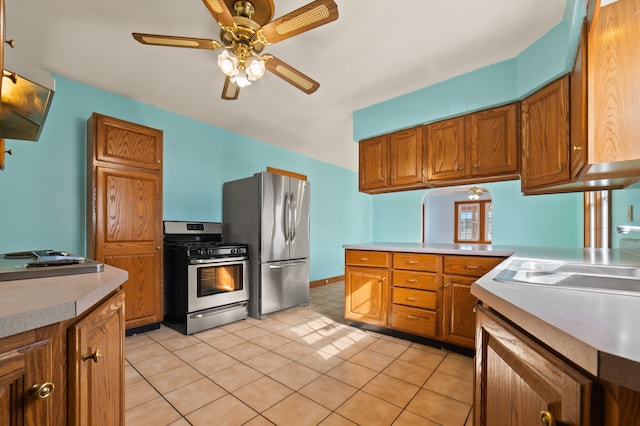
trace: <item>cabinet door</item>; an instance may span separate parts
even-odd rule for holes
[[[53,425],[55,420],[51,395],[55,392],[55,385],[63,386],[63,383],[52,383],[53,371],[51,347],[51,340],[43,340],[0,353],[0,425]],[[65,392],[61,388],[58,392]]]
[[[424,144],[422,126],[393,133],[390,136],[389,142],[390,182],[390,186],[403,186],[413,184],[419,184],[423,182],[424,168],[424,163],[423,148]]]
[[[482,426],[520,425],[525,426],[537,426],[541,424],[541,412],[551,413],[555,420],[574,425],[588,426],[594,423],[592,417],[597,414],[599,405],[596,400],[595,382],[574,369],[521,332],[493,314],[479,307],[478,314],[475,379],[476,387],[474,408],[475,412],[475,425]]]
[[[163,316],[162,299],[163,278],[162,269],[162,131],[94,113],[88,123],[88,180],[87,255],[99,261],[128,271],[129,276],[124,285],[126,292],[126,327],[133,328],[160,322]]]
[[[472,295],[470,290],[471,286],[476,279],[471,277],[467,277],[451,275],[443,275],[443,308],[442,337],[444,341],[471,348],[475,346],[475,312],[476,298]]]
[[[69,328],[69,368],[69,404],[69,424],[78,426],[91,424],[110,425],[124,425],[124,388],[124,296],[122,290],[94,309],[83,319]]]
[[[471,163],[470,172],[471,176],[486,176],[518,173],[519,169],[517,114],[519,109],[516,103],[504,106],[474,113],[470,115],[470,155]]]
[[[388,161],[387,154],[387,145],[388,137],[385,135],[362,141],[359,144],[359,191],[379,189],[386,187],[388,174],[387,165]]]
[[[377,268],[353,267],[347,267],[345,273],[345,317],[356,321],[383,326],[388,326],[389,306],[389,274],[387,269]]]
[[[96,259],[105,263],[127,271],[129,275],[127,280],[124,284],[127,310],[126,314],[127,328],[142,326],[162,320],[162,245],[161,222],[158,228],[157,222],[161,220],[161,183],[159,174],[145,172],[98,167],[96,171],[97,211],[102,213],[97,216]]]
[[[465,117],[463,116],[427,125],[427,181],[462,178],[466,176],[465,163]]]
[[[586,47],[587,41],[587,25],[586,21],[583,25],[579,44],[573,70],[570,76],[570,145],[571,177],[576,178],[582,171],[588,159],[588,133],[587,110],[588,105],[587,82],[587,51]]]
[[[568,181],[570,177],[569,152],[569,118],[568,77],[564,77],[550,84],[522,101],[522,188],[524,189],[564,182]]]
[[[97,161],[111,162],[115,164],[136,167],[153,170],[160,170],[162,165],[162,131],[137,124],[94,113],[91,118],[94,122],[95,142],[95,157]]]

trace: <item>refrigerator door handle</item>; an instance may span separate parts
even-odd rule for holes
[[[283,225],[283,230],[285,239],[285,243],[289,243],[289,201],[288,194],[285,193],[284,200],[284,204]]]
[[[297,201],[294,197],[293,192],[291,195],[291,228],[290,233],[292,243],[295,239],[296,233],[297,211]]]

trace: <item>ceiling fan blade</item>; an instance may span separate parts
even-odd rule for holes
[[[209,10],[211,14],[217,22],[222,28],[229,27],[234,27],[236,24],[231,13],[226,5],[223,0],[203,0],[203,2]]]
[[[336,3],[332,0],[316,0],[265,25],[257,32],[258,38],[265,45],[272,44],[320,26],[337,19],[338,17],[338,11]]]
[[[236,100],[238,97],[240,89],[235,83],[231,82],[229,77],[226,77],[223,89],[222,95],[222,99],[227,100]]]
[[[319,88],[320,84],[306,75],[270,54],[266,54],[261,57],[265,60],[265,66],[267,70],[281,78],[309,95],[314,92]]]
[[[214,40],[198,38],[184,37],[138,33],[132,33],[132,36],[139,42],[143,44],[152,45],[176,47],[194,48],[203,49],[215,50],[221,47],[220,43]]]

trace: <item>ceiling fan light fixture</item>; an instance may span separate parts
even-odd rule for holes
[[[237,74],[230,78],[231,82],[235,83],[238,87],[243,88],[248,86],[251,85],[251,82],[245,70],[240,69],[242,70],[238,70]]]
[[[238,64],[239,62],[237,57],[225,49],[218,56],[218,65],[222,72],[229,77],[233,77],[237,75],[239,71],[238,68]]]
[[[468,194],[468,199],[471,200],[479,200],[484,191],[482,188],[474,186],[469,189]]]
[[[260,57],[256,55],[252,55],[246,60],[245,64],[245,68],[247,75],[248,81],[256,81],[264,75],[265,71],[265,64],[264,60]]]

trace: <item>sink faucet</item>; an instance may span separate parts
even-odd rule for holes
[[[623,234],[627,234],[630,232],[640,232],[640,226],[628,225],[618,225],[617,228],[617,232]]]

